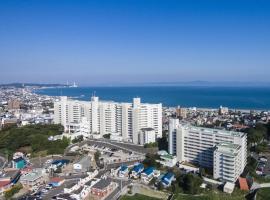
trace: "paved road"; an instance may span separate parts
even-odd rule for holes
[[[149,149],[144,148],[143,146],[137,145],[130,143],[126,143],[122,142],[112,141],[108,139],[89,139],[77,144],[75,144],[70,146],[66,149],[65,154],[69,152],[70,149],[74,146],[79,145],[77,146],[82,146],[85,144],[93,145],[94,144],[98,144],[109,147],[110,148],[115,148],[120,149],[126,152],[130,152],[132,151],[138,154],[142,154],[143,155],[149,152]]]
[[[49,200],[54,196],[58,194],[63,193],[64,188],[68,188],[69,187],[75,183],[77,183],[79,179],[75,180],[77,179],[73,179],[71,180],[67,180],[60,186],[49,191],[42,199],[47,200]]]
[[[118,198],[120,195],[123,189],[127,187],[131,182],[131,180],[122,180],[111,178],[107,178],[110,180],[117,183],[118,185],[118,186],[109,196],[104,199],[107,200],[114,200],[118,199]]]
[[[270,188],[270,183],[265,183],[259,184],[255,182],[254,182],[251,188],[249,189],[252,190],[256,190],[262,188]]]

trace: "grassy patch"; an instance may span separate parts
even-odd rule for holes
[[[217,191],[213,191],[205,192],[204,194],[198,195],[178,194],[176,195],[175,196],[174,200],[241,200],[245,199],[246,192],[241,191],[237,189],[235,189],[235,191],[231,194],[232,195]]]
[[[264,188],[259,190],[258,190],[256,199],[259,200],[263,200],[270,199],[270,188]]]
[[[121,197],[120,200],[159,200],[161,199],[147,196],[140,194],[136,194],[132,196],[128,196],[126,195]]]

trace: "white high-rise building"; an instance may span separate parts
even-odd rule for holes
[[[149,143],[154,143],[156,141],[156,137],[155,130],[152,128],[142,128],[139,134],[139,144],[143,145]]]
[[[66,132],[72,123],[80,123],[83,117],[85,117],[89,124],[89,134],[97,134],[101,135],[108,134],[120,134],[125,141],[131,141],[137,144],[140,142],[138,140],[141,129],[146,128],[153,128],[157,137],[162,137],[162,104],[151,104],[141,103],[140,98],[134,98],[132,103],[123,103],[104,101],[99,101],[99,98],[95,96],[91,98],[91,101],[80,101],[69,99],[66,97],[61,97],[60,101],[54,102],[54,123],[63,125]]]
[[[243,170],[242,169],[241,147],[241,146],[234,144],[224,143],[216,145],[214,152],[214,154],[213,175],[215,179],[220,179],[229,182],[236,182],[236,181],[241,174]]]
[[[181,124],[178,119],[170,119],[169,126],[169,153],[177,156],[177,161],[181,162],[185,161],[200,165],[200,166],[205,167],[216,169],[213,165],[214,161],[214,153],[215,149],[219,150],[221,147],[217,149],[217,145],[227,144],[238,145],[239,147],[239,155],[237,155],[241,160],[241,164],[239,168],[241,174],[246,166],[247,158],[247,138],[246,133],[229,131],[199,127],[192,126],[189,124]],[[234,175],[240,177],[238,172]],[[221,166],[222,168],[225,166]]]

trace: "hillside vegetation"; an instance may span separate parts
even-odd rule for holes
[[[2,154],[10,156],[16,151],[22,151],[26,153],[30,153],[34,156],[42,152],[42,154],[62,154],[65,148],[69,145],[70,141],[66,138],[63,138],[63,140],[51,141],[48,140],[49,136],[60,135],[63,131],[63,127],[60,125],[29,125],[22,127],[12,127],[0,131],[0,151]]]

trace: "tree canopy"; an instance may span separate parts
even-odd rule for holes
[[[183,189],[185,193],[192,194],[197,194],[199,193],[201,189],[200,190],[200,185],[201,185],[203,181],[202,180],[200,177],[193,174],[187,174],[183,175],[180,179],[180,183],[179,183],[180,185]]]
[[[6,154],[11,155],[15,152],[21,149],[29,149],[29,152],[24,153],[36,153],[41,151],[45,151],[49,154],[61,154],[65,151],[63,150],[69,145],[69,141],[66,137],[61,140],[52,141],[48,140],[49,137],[61,134],[63,131],[63,127],[60,125],[30,125],[22,127],[13,127],[0,131],[0,151]]]

